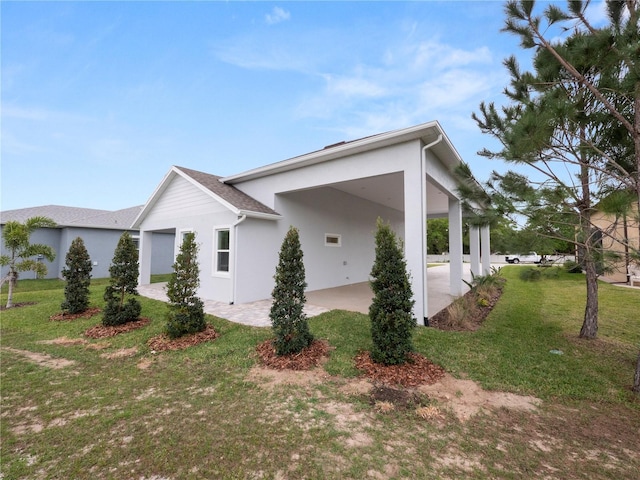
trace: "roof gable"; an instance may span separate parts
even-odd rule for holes
[[[281,218],[278,213],[233,186],[221,182],[221,177],[183,167],[173,166],[167,174],[133,222],[134,227],[138,227],[142,221],[162,195],[176,175],[183,178],[237,215],[245,215],[251,217],[273,219]]]

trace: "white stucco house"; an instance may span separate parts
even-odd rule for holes
[[[352,284],[367,281],[374,261],[374,235],[378,216],[389,222],[404,243],[407,266],[410,272],[415,300],[414,314],[420,323],[427,318],[426,219],[447,216],[450,222],[450,291],[453,296],[462,294],[462,213],[452,169],[462,161],[437,121],[329,146],[321,150],[224,178],[175,165],[168,171],[131,226],[140,232],[140,284],[149,284],[154,233],[174,233],[176,254],[185,232],[195,232],[200,248],[199,254],[201,282],[199,294],[201,298],[231,303],[244,303],[269,298],[274,285],[273,277],[283,239],[291,225],[299,229],[309,291]],[[489,271],[489,230],[484,228],[471,231],[471,269],[477,273]]]

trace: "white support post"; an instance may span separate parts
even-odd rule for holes
[[[449,198],[449,210],[448,214],[449,220],[449,242],[450,264],[450,295],[457,297],[463,295],[463,239],[461,203],[458,199]]]
[[[480,259],[480,231],[478,227],[474,226],[470,226],[469,232],[470,242],[470,268],[472,275],[477,276],[481,274]]]
[[[426,256],[425,252],[426,246],[426,218],[425,193],[426,183],[424,178],[418,183],[415,178],[422,178],[420,164],[416,162],[415,170],[407,168],[404,173],[405,237],[404,235],[405,253],[408,273],[411,275],[412,287],[414,298],[414,316],[421,325],[428,316],[426,288],[426,266],[425,262]]]
[[[490,243],[490,227],[487,225],[481,227],[481,247],[482,269],[482,275],[489,275],[491,272],[491,261],[490,256],[491,252]]]
[[[153,232],[141,230],[139,240],[139,272],[138,285],[147,285],[151,283],[151,266],[152,242]]]

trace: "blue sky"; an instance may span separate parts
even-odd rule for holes
[[[503,1],[340,2],[1,2],[2,73],[1,210],[53,204],[113,210],[145,203],[172,164],[225,176],[310,152],[331,144],[438,119],[460,154],[481,182],[492,169],[504,170],[502,164],[476,156],[478,149],[496,145],[479,131],[471,117],[481,101],[503,103],[502,91],[509,81],[501,62],[512,53],[518,55],[525,66],[530,55],[519,48],[517,38],[500,31],[504,22]]]

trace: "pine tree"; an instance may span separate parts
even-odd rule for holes
[[[374,294],[374,298],[369,310],[373,344],[371,357],[375,362],[387,365],[396,365],[405,363],[407,359],[407,354],[412,351],[412,336],[416,323],[412,312],[414,303],[409,277],[406,271],[406,265],[401,246],[390,226],[386,224],[379,218],[377,222],[375,261],[371,273],[372,278],[371,285]]]
[[[77,237],[71,244],[66,256],[66,266],[62,271],[62,275],[66,281],[64,291],[65,299],[61,306],[64,311],[72,314],[84,312],[89,307],[89,290],[92,267],[91,261],[87,250],[81,237]]]
[[[276,337],[274,343],[277,355],[285,355],[299,352],[310,345],[313,341],[313,337],[309,330],[307,320],[303,310],[306,299],[304,293],[306,285],[302,251],[299,239],[299,231],[291,226],[284,239],[279,256],[279,261],[274,278],[276,283],[272,293],[273,301],[269,316],[272,322],[272,327]]]
[[[110,274],[110,285],[106,287],[103,298],[107,303],[105,307],[102,322],[104,326],[114,326],[137,320],[141,311],[141,305],[135,297],[138,295],[137,289],[138,269],[138,252],[132,238],[128,232],[124,232],[120,238],[109,270]]]
[[[201,299],[197,297],[197,290],[199,286],[199,266],[197,260],[198,246],[195,241],[195,233],[186,234],[173,267],[174,271],[167,285],[167,293],[169,300],[169,311],[167,318],[166,332],[170,338],[177,338],[187,334],[203,331],[206,327],[204,312],[204,305]]]

